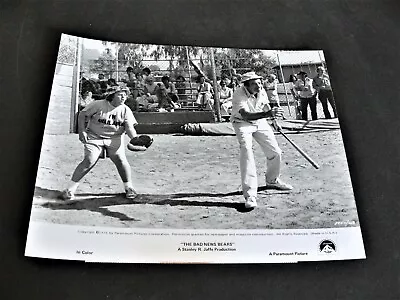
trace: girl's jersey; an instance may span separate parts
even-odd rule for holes
[[[91,103],[82,110],[86,115],[88,117],[89,121],[86,127],[88,133],[88,137],[92,139],[107,139],[120,136],[124,133],[126,128],[130,126],[136,126],[137,122],[130,108],[124,104],[119,105],[118,107],[114,107],[108,100],[99,100]]]

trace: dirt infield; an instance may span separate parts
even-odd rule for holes
[[[75,167],[83,157],[83,148],[76,134],[58,135],[45,135],[40,159],[31,219],[37,221],[61,224],[116,227],[159,228],[222,229],[264,229],[319,228],[353,226],[359,225],[345,154],[339,129],[325,132],[291,135],[292,139],[310,155],[322,167],[317,171],[281,136],[276,136],[283,152],[282,178],[294,186],[294,191],[284,192],[262,189],[264,177],[265,160],[258,145],[254,145],[261,190],[259,194],[259,207],[249,212],[244,211],[243,198],[240,193],[239,152],[236,138],[232,136],[207,136],[153,135],[154,141],[152,147],[145,152],[126,152],[133,172],[133,182],[139,195],[134,201],[123,198],[123,188],[115,167],[109,159],[100,160],[94,169],[84,179],[77,192],[78,200],[64,202],[56,199],[57,194],[66,186]]]

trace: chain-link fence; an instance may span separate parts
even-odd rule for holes
[[[177,59],[162,60],[164,59],[153,60],[149,59],[141,60],[140,63],[132,64],[132,61],[124,60],[95,60],[89,61],[90,69],[90,74],[94,79],[103,78],[104,75],[104,80],[115,79],[117,83],[125,83],[134,80],[140,80],[144,69],[148,69],[156,84],[161,84],[163,77],[168,76],[170,80],[175,86],[179,100],[184,105],[192,106],[198,96],[199,82],[199,78],[202,74],[207,81],[211,82],[212,78],[211,64],[209,58],[190,58],[185,61]],[[132,70],[134,78],[127,72],[128,68]]]
[[[63,34],[61,37],[58,55],[57,58],[57,63],[60,64],[72,65],[76,62],[77,41],[78,38],[76,37],[71,36]]]
[[[127,60],[105,59],[100,58],[96,60],[91,60],[88,62],[89,76],[97,80],[104,77],[104,80],[114,79],[118,82],[126,82],[136,78],[130,78],[127,71],[129,69],[133,70],[133,74],[141,74],[145,68],[149,69],[157,84],[161,83],[162,76],[168,76],[173,83],[175,83],[179,99],[185,105],[189,105],[196,101],[199,95],[199,78],[204,75],[205,81],[213,85],[213,80],[214,76],[211,61],[209,55],[203,55],[195,57],[190,56],[185,59],[145,59],[138,61]],[[227,79],[230,83],[235,77],[236,83],[235,87],[239,83],[241,74],[253,70],[249,63],[248,58],[223,59],[217,55],[215,61],[216,61],[215,76],[218,82],[222,79]],[[268,70],[261,74],[265,76],[270,72],[275,72],[269,65]],[[232,81],[231,85],[235,85]]]
[[[74,76],[75,65],[77,62],[78,39],[79,38],[63,34],[60,41],[59,50],[56,63],[48,111],[48,115],[54,116],[48,119],[46,123],[45,132],[48,134],[63,134],[71,132],[69,122],[60,122],[60,120],[70,120],[71,123],[74,122],[74,114],[71,110],[73,96],[73,87],[76,83],[76,78]]]
[[[291,91],[290,76],[306,70],[310,77],[316,75],[316,68],[325,63],[308,63],[281,65],[278,57],[264,55],[261,50],[241,49],[204,48],[194,54],[181,52],[178,56],[172,56],[168,59],[149,59],[152,55],[133,56],[128,59],[122,59],[118,52],[115,57],[108,49],[99,59],[89,61],[86,67],[90,72],[90,76],[97,81],[100,77],[104,81],[114,78],[117,83],[126,83],[130,81],[144,80],[141,75],[145,69],[149,70],[156,84],[162,84],[162,78],[166,75],[175,86],[180,108],[197,109],[201,101],[202,87],[200,83],[200,77],[204,77],[211,86],[210,100],[215,104],[221,81],[225,81],[230,88],[235,89],[240,85],[241,75],[250,71],[254,71],[265,79],[271,74],[275,75],[279,82],[277,90],[281,105],[287,106],[288,114],[292,116],[290,109],[294,110],[295,100]],[[215,105],[208,107],[218,113],[219,108]],[[211,58],[211,49],[213,53],[213,62]],[[129,75],[127,69],[131,70]]]

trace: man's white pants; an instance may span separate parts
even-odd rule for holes
[[[252,146],[253,137],[260,146],[266,157],[266,181],[272,183],[276,181],[280,174],[281,156],[281,151],[274,135],[274,133],[271,127],[265,119],[260,119],[253,124],[246,122],[232,122],[240,147],[240,165],[242,186],[243,194],[246,199],[250,197],[256,197],[258,185],[257,173]]]

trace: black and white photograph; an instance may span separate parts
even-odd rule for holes
[[[378,1],[266,1],[143,0],[128,1],[37,1],[2,1],[0,27],[3,42],[1,47],[2,151],[1,200],[2,272],[1,299],[266,299],[399,299],[399,205],[400,160],[399,91],[396,82],[399,65],[400,1]]]
[[[325,256],[321,260],[329,260],[329,253],[337,251],[342,259],[365,258],[355,200],[340,127],[340,106],[343,99],[335,98],[328,65],[323,50],[278,50],[145,44],[95,40],[63,34],[60,41],[33,199],[27,248],[33,249],[37,243],[38,228],[50,228],[54,235],[63,235],[57,228],[72,228],[81,234],[106,235],[124,232],[151,230],[167,234],[172,230],[183,232],[233,232],[284,232],[278,235],[313,235],[314,249]],[[240,252],[233,242],[208,239],[200,242],[177,241],[177,251],[211,251]],[[356,233],[353,240],[357,254],[346,254],[343,247],[352,236],[340,237],[342,230]],[[282,256],[299,255],[307,256],[307,252],[280,251],[266,253],[283,261]],[[320,260],[315,257],[303,257],[297,260]],[[90,257],[94,262],[102,259]],[[265,262],[258,258],[253,262]],[[308,247],[306,238],[303,247]]]

